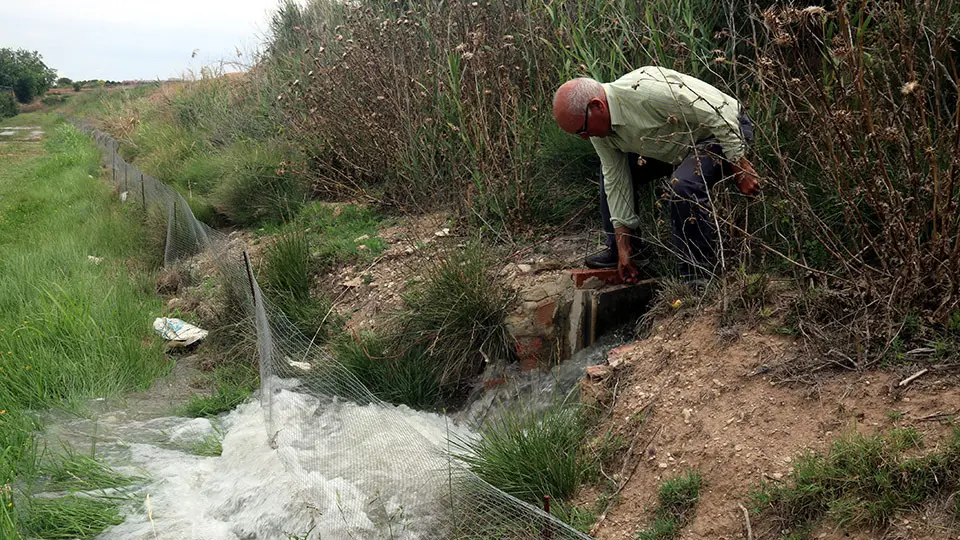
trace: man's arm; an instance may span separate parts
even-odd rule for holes
[[[638,273],[632,261],[631,238],[634,233],[633,229],[639,226],[639,218],[635,210],[633,181],[630,172],[627,154],[609,146],[603,141],[593,138],[591,140],[601,160],[604,180],[604,187],[611,216],[611,220],[615,228],[615,237],[619,260],[618,267],[621,279],[628,283],[636,281]]]

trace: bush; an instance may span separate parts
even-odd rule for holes
[[[19,113],[19,105],[16,100],[14,94],[0,90],[0,119],[15,116]]]

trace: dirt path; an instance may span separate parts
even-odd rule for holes
[[[699,467],[706,483],[694,520],[683,530],[682,539],[722,539],[747,538],[744,515],[738,504],[747,504],[747,494],[765,481],[776,481],[787,476],[794,456],[808,449],[820,450],[849,429],[868,434],[894,426],[911,426],[924,434],[928,445],[933,446],[951,427],[935,420],[930,415],[960,412],[960,393],[954,384],[932,371],[903,388],[896,384],[915,370],[831,373],[819,384],[790,384],[774,382],[768,369],[795,356],[798,346],[788,339],[749,331],[737,337],[719,337],[714,317],[708,315],[692,320],[678,320],[658,328],[651,338],[621,348],[610,354],[616,380],[617,394],[611,418],[607,424],[627,442],[638,440],[631,460],[624,476],[636,462],[636,470],[624,487],[618,504],[612,508],[594,535],[600,540],[631,539],[648,521],[660,480]],[[860,535],[825,528],[814,532],[812,538],[950,538],[943,528],[920,517],[906,517],[885,532]],[[754,538],[779,538],[781,533],[756,522],[753,527]],[[646,422],[637,422],[647,406],[652,411]]]

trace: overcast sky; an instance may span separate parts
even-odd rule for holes
[[[20,48],[39,51],[48,67],[58,70],[59,76],[79,80],[95,79],[114,80],[139,79],[164,79],[181,76],[188,68],[198,72],[200,67],[224,60],[237,60],[236,49],[243,51],[240,61],[249,60],[247,52],[258,46],[267,30],[269,17],[279,0],[46,0],[29,2],[25,0],[0,0],[0,48]]]

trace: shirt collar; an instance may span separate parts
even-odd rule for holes
[[[611,126],[623,125],[621,109],[613,88],[610,83],[602,84],[606,97],[610,116]]]

